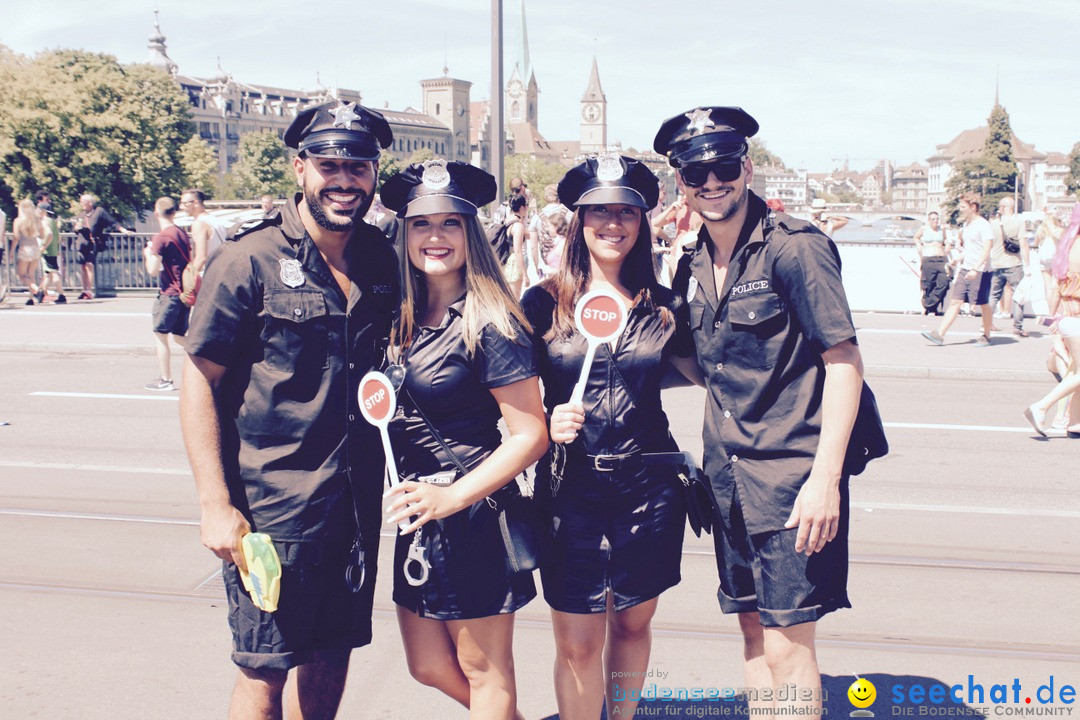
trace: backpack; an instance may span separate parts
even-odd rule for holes
[[[500,265],[505,265],[510,255],[513,248],[513,239],[509,229],[517,222],[516,217],[513,221],[501,224],[489,232],[488,239]]]

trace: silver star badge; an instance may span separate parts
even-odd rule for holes
[[[690,123],[688,129],[691,135],[696,135],[704,132],[706,128],[714,128],[715,124],[711,119],[711,114],[709,110],[698,108],[685,114]]]
[[[349,128],[353,122],[358,121],[361,117],[356,111],[356,103],[345,103],[336,108],[328,110],[335,118],[333,123],[333,127],[342,127]]]

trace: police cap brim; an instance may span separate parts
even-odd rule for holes
[[[298,151],[310,157],[325,157],[363,161],[379,160],[380,155],[380,149],[376,143],[361,138],[359,133],[344,131],[325,131],[312,134],[299,143]]]
[[[406,206],[399,217],[407,218],[425,215],[444,213],[458,213],[464,215],[477,215],[478,208],[466,199],[450,195],[426,195],[415,199]]]
[[[575,207],[615,204],[629,205],[647,210],[650,209],[642,195],[629,187],[597,187],[583,193],[574,204]]]

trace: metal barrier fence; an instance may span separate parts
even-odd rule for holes
[[[132,234],[111,234],[106,237],[104,250],[97,252],[95,263],[95,294],[108,296],[118,292],[135,291],[156,291],[159,282],[146,272],[142,249],[152,236],[149,232]],[[77,245],[77,235],[73,233],[61,233],[60,269],[65,291],[81,291],[81,265],[78,260]],[[3,240],[3,261],[0,265],[0,287],[9,291],[24,291],[28,289],[17,278],[15,253],[12,244],[13,234],[7,233]],[[36,271],[36,283],[43,279],[40,264]]]

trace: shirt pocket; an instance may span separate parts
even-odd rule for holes
[[[778,295],[771,293],[763,293],[732,300],[727,314],[732,333],[727,344],[728,357],[747,368],[770,368],[775,366],[780,353],[786,316],[784,303]]]
[[[263,334],[264,360],[270,368],[285,372],[300,372],[325,369],[329,367],[330,334],[331,330],[329,312],[323,294],[315,291],[270,292],[264,298],[265,322]]]

